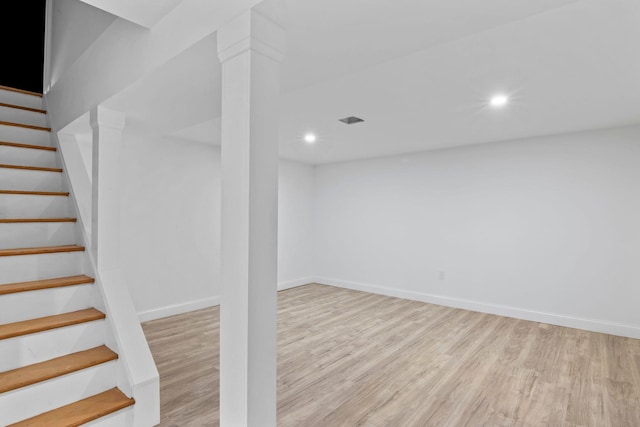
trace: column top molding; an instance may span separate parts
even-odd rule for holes
[[[282,61],[284,57],[285,45],[285,31],[271,19],[253,8],[231,20],[218,30],[217,35],[218,56],[221,64],[249,50],[252,50],[268,57],[278,62]]]
[[[122,130],[125,126],[125,114],[121,112],[105,108],[101,106],[98,106],[90,110],[90,124],[92,128],[105,127]]]

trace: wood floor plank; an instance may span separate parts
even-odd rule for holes
[[[75,353],[5,372],[0,372],[0,393],[6,392],[71,373],[114,360],[118,359],[118,355],[105,346],[101,346],[95,348]]]
[[[625,342],[609,335],[604,335],[602,338],[605,342],[603,350],[605,354],[606,378],[605,383],[607,392],[605,399],[607,405],[610,418],[618,420],[623,425],[633,425],[640,426],[640,396],[634,393],[634,382],[636,378],[634,372],[632,355],[627,352],[628,347]]]
[[[7,427],[76,427],[133,405],[135,400],[126,396],[117,388],[112,389],[79,401],[20,422],[13,424]]]
[[[456,426],[597,426],[640,427],[640,340],[636,340],[444,307],[320,285],[309,285],[279,292],[278,300],[278,426]],[[215,307],[143,324],[161,379],[161,426],[218,425],[219,308]]]

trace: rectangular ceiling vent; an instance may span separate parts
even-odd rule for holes
[[[357,123],[364,122],[364,120],[360,118],[353,116],[351,116],[338,120],[344,123],[349,125]]]

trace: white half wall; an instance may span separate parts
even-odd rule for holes
[[[637,263],[640,247],[640,126],[474,146],[315,167],[315,267],[318,282],[470,309],[640,338],[640,268]]]
[[[87,151],[90,159],[92,150],[91,141],[87,144],[86,141],[80,142],[76,136],[72,134],[58,134],[58,141],[64,163],[62,166],[73,184],[70,189],[77,206],[81,224],[84,229],[84,235],[89,239],[91,235],[92,187],[92,170],[89,162],[85,158]]]

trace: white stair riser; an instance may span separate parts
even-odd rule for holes
[[[10,294],[0,296],[0,324],[11,323],[91,308],[97,305],[97,298],[95,286],[91,285],[74,286]]]
[[[33,96],[6,90],[0,89],[0,102],[10,104],[22,106],[32,108],[42,109],[42,98],[38,96]]]
[[[98,320],[23,336],[0,340],[0,372],[6,371],[63,356],[72,353],[90,349],[104,344],[106,327],[106,320]]]
[[[17,190],[40,191],[62,191],[62,174],[58,172],[51,172],[27,170],[18,169],[0,168],[0,189],[5,190]]]
[[[38,112],[8,107],[0,106],[0,121],[25,124],[35,126],[46,127],[46,115]]]
[[[47,150],[24,148],[0,145],[0,163],[5,164],[47,167],[59,167],[56,160],[56,152]]]
[[[29,418],[108,390],[116,386],[117,380],[117,361],[113,361],[60,377],[5,393],[0,396],[0,425],[5,425]]]
[[[83,268],[84,252],[71,252],[65,253],[12,256],[0,257],[0,284],[46,279],[54,277],[62,277],[83,274]]]
[[[32,195],[10,194],[0,194],[0,218],[56,218],[69,217],[70,213],[69,204],[69,198],[64,196],[48,196]]]
[[[129,407],[114,413],[85,424],[83,424],[83,427],[129,427],[133,426],[133,408]]]
[[[35,145],[50,146],[51,144],[50,132],[14,126],[0,124],[0,140],[7,142],[12,142]]]
[[[70,243],[75,244],[79,242],[76,232],[76,223],[51,223],[0,223],[0,249],[8,249],[24,247],[51,246],[65,245]]]

